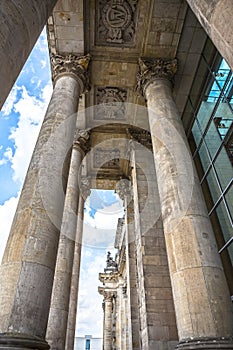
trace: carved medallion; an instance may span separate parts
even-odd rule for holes
[[[95,114],[94,119],[101,120],[112,119],[116,119],[121,120],[125,119],[125,109],[124,102],[126,101],[127,95],[127,91],[124,89],[122,89],[114,87],[97,87],[95,91],[95,103],[98,105],[102,105],[96,109],[96,113]]]
[[[126,46],[132,44],[134,39],[135,29],[135,19],[134,19],[137,2],[137,0],[96,0],[97,7],[96,14],[97,12],[96,25],[96,43],[102,45],[115,45],[122,44]]]
[[[94,151],[94,167],[99,168],[117,168],[119,167],[120,151],[119,149],[108,149],[96,148]]]

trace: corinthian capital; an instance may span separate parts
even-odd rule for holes
[[[80,150],[84,153],[84,156],[87,153],[90,147],[90,129],[78,129],[75,131],[73,147]]]
[[[89,81],[88,68],[91,57],[88,53],[86,56],[79,56],[72,54],[65,55],[51,54],[51,59],[52,75],[53,81],[56,81],[59,76],[67,74],[73,76],[81,83],[83,92],[87,91],[89,88]]]
[[[136,86],[137,91],[144,95],[145,88],[155,79],[158,78],[164,78],[170,80],[172,83],[175,74],[177,70],[177,59],[164,59],[160,58],[150,59],[141,59],[140,57],[139,62],[139,71],[137,75],[137,88]]]

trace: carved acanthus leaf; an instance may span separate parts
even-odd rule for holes
[[[88,68],[91,57],[89,53],[85,56],[79,56],[72,54],[64,55],[52,54],[50,55],[51,61],[52,71],[52,75],[54,82],[58,77],[59,75],[67,73],[75,75],[80,82],[81,80],[81,82],[83,86],[83,92],[87,91],[89,88],[89,81]]]
[[[137,75],[137,83],[136,90],[139,92],[143,95],[144,95],[144,91],[147,85],[155,79],[158,78],[165,78],[173,82],[173,79],[175,74],[177,70],[177,59],[164,59],[160,58],[150,59],[141,59],[140,57],[139,62],[139,71]]]
[[[74,147],[76,147],[80,149],[85,153],[89,151],[90,147],[90,129],[78,129],[75,131],[74,138]]]

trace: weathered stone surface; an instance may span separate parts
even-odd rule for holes
[[[229,337],[233,327],[233,323],[229,294],[213,235],[212,229],[203,204],[203,198],[199,189],[194,187],[199,186],[189,152],[189,150],[177,110],[172,98],[170,81],[158,77],[146,87],[145,92],[149,110],[149,117],[160,198],[163,217],[165,237],[171,276],[179,339],[194,338],[198,339],[204,336],[214,337]],[[209,288],[210,284],[213,297],[209,298]],[[166,185],[164,186],[164,174],[166,174]],[[173,135],[172,139],[168,138],[169,133]],[[224,298],[224,303],[219,299]],[[200,213],[198,207],[202,208]],[[222,280],[220,284],[216,281]],[[215,279],[209,276],[216,276]],[[219,285],[221,290],[219,295]]]
[[[57,80],[50,104],[44,120],[24,185],[8,243],[1,268],[0,285],[5,285],[2,291],[0,312],[1,316],[0,325],[1,332],[22,333],[32,336],[38,336],[44,340],[46,328],[52,287],[60,225],[60,220],[63,207],[64,194],[61,182],[62,166],[69,148],[72,143],[76,120],[74,113],[76,112],[79,93],[77,82],[74,78],[64,76]],[[57,157],[52,156],[55,148]],[[7,289],[9,291],[8,295],[4,294]],[[45,147],[51,143],[51,148]],[[46,168],[46,174],[42,173]],[[65,103],[61,102],[64,97]]]
[[[202,26],[209,36],[221,54],[226,60],[231,68],[233,70],[233,59],[232,61],[233,53],[233,42],[232,29],[229,25],[231,18],[231,14],[233,10],[233,5],[231,0],[215,0],[210,2],[206,0],[204,1],[200,1],[188,0],[187,2],[192,9]]]
[[[0,108],[1,108],[26,60],[42,30],[57,0],[42,0],[39,2],[35,0],[27,0],[23,1],[17,0],[1,0],[0,15],[1,19],[0,40],[0,59],[1,63],[0,70],[1,85],[0,102]]]

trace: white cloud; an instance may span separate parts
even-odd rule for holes
[[[19,89],[19,88],[16,84],[12,89],[6,101],[3,106],[2,110],[0,111],[2,112],[4,116],[8,116],[11,113],[15,103],[17,99],[17,93]]]
[[[98,285],[101,285],[101,283],[98,279],[99,273],[104,271],[104,268],[106,264],[106,251],[100,251],[83,247],[82,256],[82,264],[81,268],[79,285],[78,308],[77,315],[76,336],[83,336],[87,334],[90,334],[95,337],[103,337],[103,311],[102,306],[103,298],[98,292]]]
[[[18,201],[19,195],[16,197],[12,197],[8,200],[2,205],[0,205],[0,223],[1,221],[0,230],[0,262],[1,262],[5,247],[9,234],[11,225],[16,208]]]
[[[5,164],[9,161],[12,161],[13,156],[13,152],[11,148],[9,147],[7,147],[5,153],[4,151],[3,157],[4,158],[0,159],[0,166]]]
[[[47,52],[48,48],[48,43],[47,39],[46,28],[44,28],[37,42],[37,47],[40,51],[41,52]]]
[[[42,69],[46,68],[47,64],[46,60],[42,59],[44,60],[41,60],[41,67]]]
[[[48,103],[51,97],[52,89],[51,83],[48,83],[44,88],[41,93],[41,97],[40,99],[34,96],[29,95],[27,90],[23,85],[21,88],[22,95],[18,102],[14,106],[14,110],[19,113],[19,119],[18,123],[16,127],[11,129],[9,139],[13,140],[15,148],[15,152],[11,160],[12,164],[11,166],[14,172],[13,179],[14,181],[18,181],[21,185],[22,184],[36,141],[37,136],[43,119],[47,108]]]
[[[89,206],[88,199],[85,205],[86,209],[84,216],[84,226],[83,245],[90,247],[105,249],[109,246],[113,248],[115,239],[116,230],[118,222],[118,219],[124,217],[124,209],[122,204],[122,200],[118,197],[118,200],[114,203],[112,205],[106,206],[102,209],[98,209],[95,214],[94,217],[90,216],[91,210]]]

